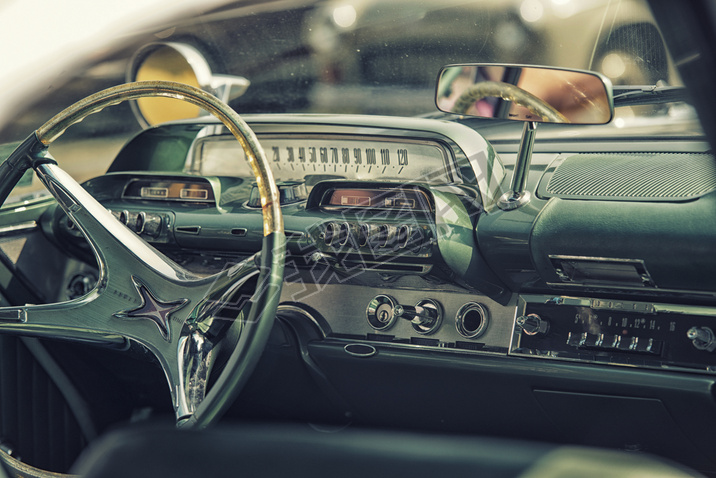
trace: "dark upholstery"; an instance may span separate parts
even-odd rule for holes
[[[190,431],[170,429],[130,429],[109,435],[83,456],[74,471],[90,478],[222,477],[292,477],[369,478],[406,476],[412,478],[461,477],[500,477],[637,476],[666,477],[697,476],[642,456],[617,452],[490,439],[485,439],[345,430],[330,433],[317,431],[309,427],[247,427],[221,428],[206,431]]]

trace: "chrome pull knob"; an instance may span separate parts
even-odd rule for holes
[[[419,326],[430,327],[438,320],[438,311],[435,309],[431,309],[420,306],[409,306],[397,305],[394,310],[394,312],[397,318],[408,320],[414,325]]]
[[[524,333],[531,336],[548,333],[549,327],[549,322],[541,318],[536,314],[530,314],[525,316],[521,316],[516,319],[516,325],[521,328]]]
[[[712,352],[716,349],[716,337],[711,329],[707,327],[692,327],[687,332],[687,338],[691,340],[695,348]]]
[[[400,305],[396,305],[394,312],[396,317],[410,321],[414,330],[420,334],[426,335],[434,332],[440,327],[442,320],[442,309],[440,305],[437,301],[430,299],[423,299],[414,306]]]

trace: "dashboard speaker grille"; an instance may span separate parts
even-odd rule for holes
[[[0,336],[0,444],[18,454],[22,461],[38,468],[56,472],[66,472],[87,443],[82,434],[80,427],[65,398],[44,369],[30,352],[17,337],[7,336]]]
[[[540,183],[539,196],[544,197],[555,197],[581,199],[615,199],[676,201],[697,198],[716,189],[716,161],[713,155],[705,153],[657,153],[605,154],[577,154],[558,159],[556,166],[550,167]]]

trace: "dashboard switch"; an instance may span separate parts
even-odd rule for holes
[[[525,316],[521,316],[516,319],[516,325],[521,328],[524,333],[531,336],[548,333],[549,327],[549,322],[541,318],[536,314],[530,314]]]

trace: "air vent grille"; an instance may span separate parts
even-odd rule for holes
[[[619,199],[676,201],[696,198],[716,189],[716,161],[713,155],[705,153],[662,153],[608,154],[579,154],[566,157],[554,169],[550,168],[541,182],[539,192],[540,196],[582,199]]]

